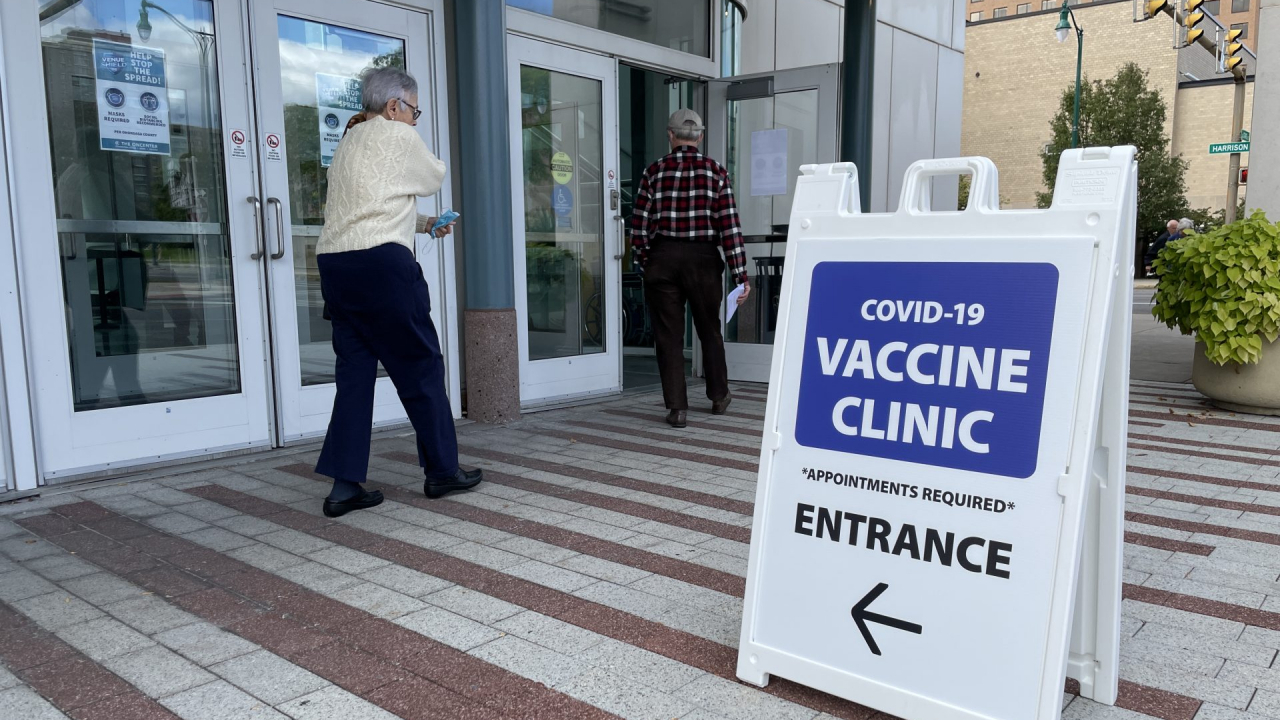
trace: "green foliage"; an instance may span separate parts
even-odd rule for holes
[[[1164,231],[1166,221],[1187,216],[1185,174],[1187,162],[1169,152],[1169,138],[1163,133],[1168,111],[1163,98],[1148,85],[1146,72],[1134,63],[1126,63],[1113,78],[1103,81],[1083,81],[1081,87],[1079,140],[1081,147],[1134,145],[1137,149],[1138,171],[1138,206],[1137,229],[1140,238],[1151,240]],[[1051,140],[1047,151],[1042,153],[1043,179],[1046,187],[1054,188],[1061,153],[1070,146],[1074,93],[1074,84],[1063,91],[1058,111],[1050,122]],[[1037,194],[1039,207],[1049,207],[1053,194],[1052,190]]]
[[[1204,343],[1206,356],[1218,365],[1255,363],[1259,361],[1264,338],[1273,343],[1280,334],[1280,224],[1271,223],[1262,211],[1256,211],[1252,216],[1201,234],[1191,233],[1185,238],[1168,243],[1156,259],[1154,267],[1159,279],[1153,314],[1157,319]]]

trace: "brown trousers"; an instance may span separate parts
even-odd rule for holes
[[[719,313],[723,293],[723,273],[725,266],[718,244],[710,242],[685,242],[659,238],[654,241],[645,269],[644,288],[652,325],[665,404],[668,410],[688,410],[684,357],[685,309],[687,301],[701,345],[708,400],[717,401],[729,394],[726,361]]]

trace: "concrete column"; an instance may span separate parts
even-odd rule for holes
[[[515,306],[511,177],[505,11],[505,0],[460,0],[453,4],[457,123],[461,168],[459,185],[466,215],[462,218],[465,283],[464,322],[468,418],[479,422],[504,423],[520,417],[518,327]]]
[[[1250,173],[1246,199],[1247,210],[1262,209],[1274,220],[1280,219],[1280,138],[1271,136],[1269,130],[1275,124],[1267,120],[1280,117],[1280,0],[1259,0],[1259,14],[1256,32],[1258,58],[1256,62],[1254,92],[1253,117],[1262,121],[1252,125],[1255,136],[1251,138],[1249,161]]]

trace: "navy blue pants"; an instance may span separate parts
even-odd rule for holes
[[[427,284],[409,248],[394,242],[365,250],[317,256],[323,296],[332,325],[336,365],[336,394],[330,423],[316,473],[353,483],[367,480],[377,367],[380,361],[393,382],[415,430],[420,462],[428,479],[451,479],[459,468],[455,426],[445,384],[445,367],[436,330],[430,315],[430,298]]]

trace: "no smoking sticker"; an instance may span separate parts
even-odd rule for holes
[[[232,158],[243,159],[247,159],[247,155],[246,135],[243,130],[233,129],[230,134],[230,154]]]
[[[271,162],[283,162],[281,147],[282,143],[280,135],[275,133],[268,133],[265,137],[264,141],[266,148],[266,159]]]

